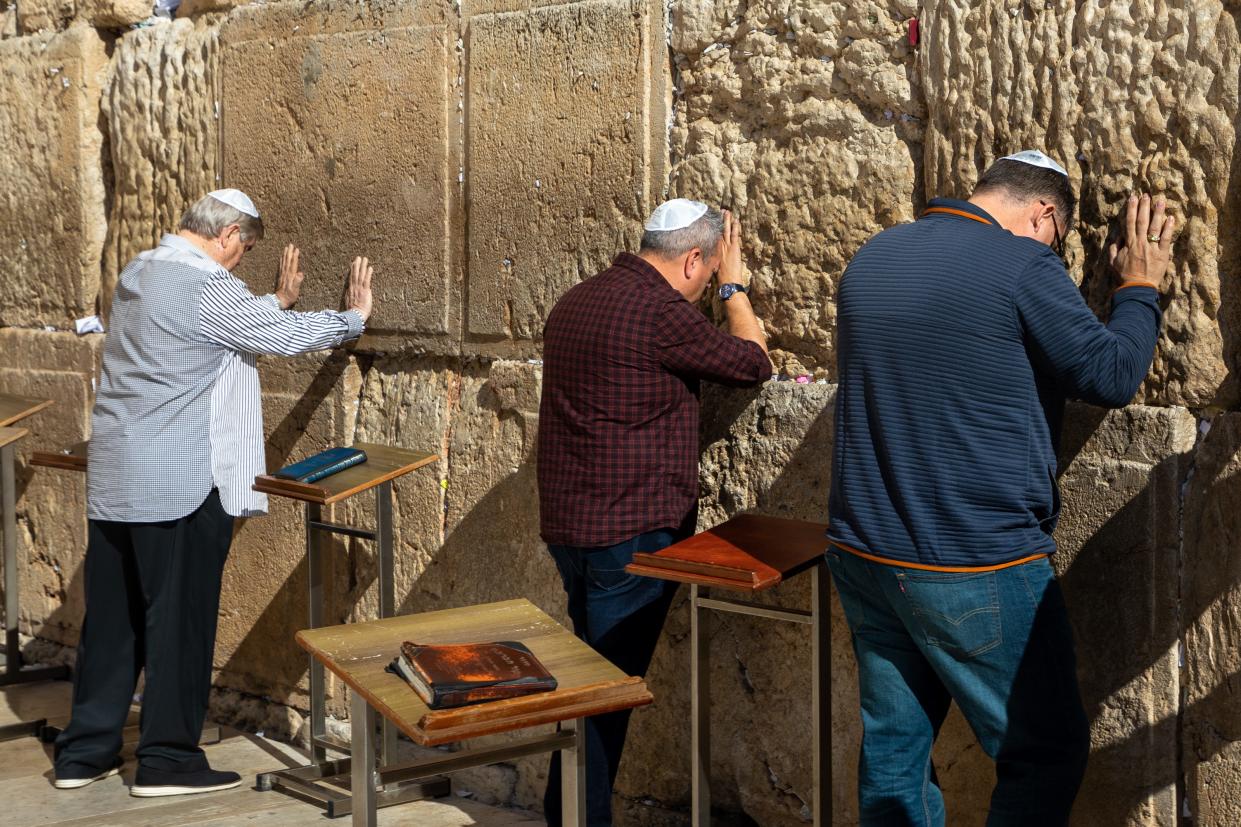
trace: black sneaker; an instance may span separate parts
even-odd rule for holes
[[[218,771],[207,768],[189,771],[169,771],[150,768],[140,764],[137,769],[133,785],[130,790],[131,795],[137,797],[155,797],[210,792],[230,789],[240,786],[242,776],[232,771]]]
[[[123,759],[118,756],[114,759],[111,767],[102,771],[80,764],[67,764],[63,769],[57,768],[53,786],[57,789],[76,789],[84,787],[96,781],[118,774],[123,763]]]

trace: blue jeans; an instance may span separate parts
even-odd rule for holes
[[[1089,748],[1089,729],[1078,686],[1072,634],[1060,588],[1046,558],[996,571],[957,573],[932,572],[881,564],[832,548],[826,555],[851,632],[858,665],[863,734],[859,771],[860,824],[866,827],[921,825],[939,827],[945,823],[944,803],[931,760],[932,744],[954,699],[985,752],[996,762],[997,782],[991,798],[987,827],[1055,827],[1066,824],[1085,769]]]
[[[645,676],[678,584],[673,582],[632,575],[623,570],[637,551],[655,552],[692,535],[697,512],[692,512],[678,529],[666,529],[643,533],[614,546],[594,548],[548,545],[561,576],[568,600],[568,611],[576,635],[629,676]],[[608,827],[612,826],[611,798],[629,721],[629,710],[590,717],[586,721],[586,802],[588,827]],[[561,827],[560,753],[553,754],[544,804],[548,827]]]

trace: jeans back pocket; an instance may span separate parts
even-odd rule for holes
[[[999,646],[1003,641],[998,585],[995,572],[968,573],[906,572],[898,575],[903,593],[928,645],[940,648],[959,660],[975,657]]]

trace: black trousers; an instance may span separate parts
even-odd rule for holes
[[[106,770],[122,747],[122,732],[139,675],[145,670],[137,759],[143,765],[162,770],[196,770],[208,766],[198,743],[207,711],[222,573],[232,539],[233,518],[225,512],[215,489],[193,513],[176,520],[154,523],[90,521],[88,547],[84,565],[86,614],[77,651],[71,721],[55,742],[55,762],[58,773],[72,767]]]

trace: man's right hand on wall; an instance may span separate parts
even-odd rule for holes
[[[743,262],[741,246],[741,229],[740,222],[730,210],[723,210],[724,228],[722,240],[722,261],[717,273],[717,285],[732,283],[740,284],[748,289],[750,282],[750,276]]]
[[[359,313],[365,322],[369,317],[372,311],[372,291],[371,287],[373,268],[366,257],[356,257],[352,263],[346,288],[345,306],[347,310],[353,310]]]
[[[1147,193],[1139,196],[1135,193],[1129,197],[1126,216],[1126,235],[1123,246],[1111,245],[1109,249],[1111,265],[1123,282],[1148,282],[1159,290],[1163,290],[1165,277],[1168,267],[1176,220],[1167,213],[1166,203],[1162,196],[1155,200],[1152,209],[1152,199]]]

